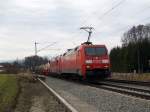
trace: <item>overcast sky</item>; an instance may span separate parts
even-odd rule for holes
[[[39,50],[40,49],[52,43],[56,43],[49,48],[38,53],[38,55],[42,56],[46,56],[50,57],[64,52],[67,48],[72,48],[87,40],[87,32],[80,30],[80,26],[91,26],[95,28],[92,35],[91,41],[96,44],[105,44],[109,50],[114,47],[121,44],[121,38],[122,34],[134,25],[145,24],[149,23],[150,19],[150,0],[123,0],[125,1],[119,0],[0,0],[0,61],[10,60],[17,59],[21,59],[27,56],[34,54],[34,43],[35,41],[39,43],[37,46]],[[113,8],[113,10],[106,14],[106,12]],[[114,6],[121,2],[121,4],[117,7]]]

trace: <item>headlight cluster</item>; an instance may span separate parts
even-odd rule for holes
[[[108,64],[109,62],[109,60],[108,59],[104,59],[102,60],[98,60],[97,62],[97,60],[93,62],[92,60],[85,60],[86,65],[87,64],[98,63]]]
[[[91,64],[92,62],[92,60],[86,60],[85,63],[87,64]]]
[[[109,63],[109,60],[108,59],[104,59],[103,58],[102,63],[107,64],[105,63]]]

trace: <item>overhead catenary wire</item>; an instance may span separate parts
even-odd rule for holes
[[[111,8],[109,9],[100,16],[99,19],[102,20],[104,16],[108,15],[109,14],[115,9],[125,2],[127,0],[121,0],[120,2],[115,5]],[[150,6],[149,6],[145,8],[138,12],[141,12],[150,8]],[[130,25],[120,28],[121,30],[121,31],[131,26],[128,26]],[[143,21],[149,19],[150,17],[148,17],[142,20]],[[84,22],[86,22],[85,20]],[[116,1],[117,0],[115,0],[115,1]],[[95,12],[94,11],[94,13],[95,13]],[[92,14],[91,13],[91,15],[92,15]],[[96,24],[97,24],[97,23],[96,22]],[[118,30],[117,29],[117,31],[118,31]],[[119,29],[119,31],[120,31],[120,30]],[[77,34],[77,36],[78,36],[78,35]]]
[[[103,19],[100,17],[103,17],[110,13],[111,11],[115,9],[119,6],[124,2],[127,0],[121,0],[120,2],[115,5],[111,8],[109,9],[105,12],[99,17],[99,18]],[[84,24],[85,22],[86,24],[87,18],[86,19],[86,20],[82,22],[80,27],[85,26],[88,26]],[[80,36],[81,33],[77,33],[79,34],[75,34],[74,37]],[[92,24],[91,25],[87,25],[90,27],[94,27]],[[114,5],[117,1],[119,0],[115,0]],[[95,14],[95,13],[94,11],[91,15]],[[89,18],[89,17],[88,16],[88,18]],[[69,39],[69,41],[70,41],[70,40]]]
[[[125,2],[127,0],[122,0],[115,5],[110,8],[111,9],[106,10],[103,14],[98,17],[99,20],[102,20],[104,16],[108,15],[110,13],[115,9]],[[84,27],[86,22],[87,22],[87,18],[86,16],[86,20],[81,23],[81,25],[84,25]],[[92,15],[96,13],[96,11],[91,14],[89,15]],[[97,24],[99,24],[98,22]],[[116,1],[115,2],[116,4]],[[88,18],[89,18],[89,17],[88,16]],[[92,24],[91,25],[92,27]],[[94,28],[94,25],[93,26]]]
[[[139,24],[141,23],[139,22],[142,22],[146,20],[150,19],[150,15],[149,17],[147,17],[132,24],[132,26],[130,25],[125,26],[116,30],[114,30],[116,31],[111,33],[113,33],[120,32],[126,30],[128,29],[126,28],[130,28],[136,24],[140,23]]]
[[[62,49],[58,48],[53,48],[55,49],[51,48],[49,49],[45,49],[41,51],[50,51],[48,50],[60,51]]]
[[[108,15],[110,13],[115,9],[125,2],[127,0],[122,0],[119,2],[111,8],[106,11],[99,17],[97,18],[100,20],[102,20],[104,16]],[[86,19],[83,23],[81,23],[83,26],[87,26],[87,25],[83,24],[86,23]],[[91,27],[95,27],[95,24],[92,25],[91,23],[89,26]],[[94,11],[91,15],[95,14],[95,13]],[[101,23],[96,23],[98,25]],[[114,3],[115,4],[117,1],[114,2]],[[75,35],[78,36],[80,34]],[[81,27],[82,27],[82,26],[81,25]]]
[[[145,18],[143,18],[143,19],[136,22],[133,24],[136,24],[140,22],[142,22],[146,20],[150,19],[150,16],[149,16]],[[139,14],[144,12],[145,10],[150,9],[150,6],[147,7],[137,12]],[[119,31],[121,31],[126,29],[131,26],[128,25],[127,26],[120,28]]]
[[[124,26],[116,30],[115,31],[115,32],[119,32],[125,30],[130,27],[132,26],[130,25],[126,25],[128,26]],[[143,9],[135,13],[139,13],[137,14],[142,13],[146,10],[149,9],[150,9],[150,6],[148,6]],[[135,23],[132,24],[136,24],[142,21],[144,21],[150,19],[150,16],[145,18],[141,20],[140,20]],[[118,4],[119,5],[121,2],[118,3]],[[123,1],[122,0],[122,2],[123,2]],[[113,33],[114,33],[114,32],[113,31]]]
[[[122,3],[126,1],[127,0],[121,0],[120,2],[115,5],[111,8],[109,9],[100,16],[99,19],[101,19],[105,16],[110,13],[115,9],[121,5]]]
[[[57,42],[54,42],[50,44],[36,51],[39,52],[46,49],[51,46],[55,45]]]
[[[103,20],[104,17],[109,14],[114,10],[124,3],[126,0],[121,0],[120,2],[115,5],[111,8],[109,9],[105,12],[99,17],[98,18],[99,21],[102,20]],[[96,23],[97,26],[99,26],[100,22],[97,22],[99,23]],[[96,28],[95,24],[92,26],[95,26]]]

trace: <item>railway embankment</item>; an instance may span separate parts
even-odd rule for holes
[[[54,96],[38,81],[34,79],[32,75],[28,73],[24,73],[22,74],[11,74],[7,75],[7,74],[0,75],[0,112],[66,112],[66,110],[62,104],[60,104]]]
[[[18,104],[17,102],[16,107],[14,111],[15,112],[65,112],[65,109],[50,92],[38,81],[36,80],[34,80],[33,76],[29,74],[26,74],[22,75],[21,73],[21,82],[20,80],[21,91],[19,96],[17,100]]]

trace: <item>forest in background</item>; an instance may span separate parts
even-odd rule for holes
[[[150,26],[149,24],[147,25],[143,25],[133,26],[131,29],[124,33],[121,39],[122,45],[121,47],[118,46],[113,48],[110,52],[111,68],[112,71],[115,72],[122,72],[126,73],[135,72],[141,73],[146,72],[150,72]]]

